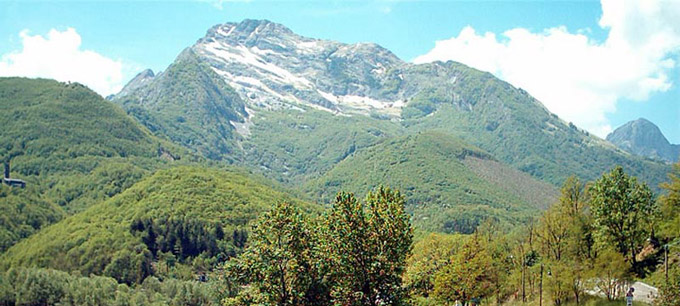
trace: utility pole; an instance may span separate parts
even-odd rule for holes
[[[522,302],[525,303],[526,301],[525,280],[526,260],[526,255],[524,252],[524,247],[521,241],[519,247],[520,251],[521,269],[521,290]]]
[[[521,274],[522,280],[521,279],[522,287],[522,301],[523,303],[526,302],[525,283],[525,272],[524,259],[522,262]]]
[[[539,306],[542,306],[542,299],[543,279],[543,275],[544,267],[543,263],[541,263],[540,270],[540,275],[539,292]]]

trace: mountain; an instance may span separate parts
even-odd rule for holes
[[[665,178],[669,165],[631,155],[559,118],[528,93],[484,72],[453,62],[437,62],[417,65],[403,61],[388,50],[371,43],[350,44],[304,37],[279,24],[264,20],[245,20],[239,23],[228,23],[214,26],[192,46],[183,51],[167,69],[145,84],[114,100],[157,135],[171,140],[212,159],[223,160],[252,169],[291,187],[310,186],[306,191],[319,196],[319,189],[354,162],[362,166],[361,157],[380,149],[380,144],[420,133],[437,132],[487,154],[494,161],[553,185],[560,185],[568,176],[575,175],[585,180],[591,180],[618,164],[655,188]],[[518,197],[498,182],[481,179],[473,184],[487,184],[503,192],[481,200],[487,207],[500,207]],[[442,159],[423,150],[396,151],[401,159]],[[434,194],[455,194],[467,186],[456,189],[448,185],[436,185]],[[487,167],[486,177],[501,177],[506,167]],[[431,206],[443,208],[451,204],[443,197],[433,196]],[[451,181],[444,172],[432,171],[432,181]],[[385,179],[368,173],[367,187],[379,184]],[[395,176],[408,175],[408,171],[385,164]],[[334,189],[349,189],[353,182],[343,180]],[[520,198],[513,204],[524,207],[533,202]],[[466,205],[474,202],[467,198]]]
[[[353,154],[339,163],[320,178],[310,181],[304,188],[329,203],[341,189],[350,190],[363,194],[377,187],[378,182],[404,191],[414,223],[418,228],[439,232],[455,232],[470,233],[487,218],[492,218],[504,223],[516,224],[525,221],[556,201],[559,192],[555,186],[537,180],[529,175],[497,161],[493,156],[446,133],[438,132],[425,132],[417,134],[387,139],[374,146]]]
[[[628,122],[615,130],[606,137],[606,140],[612,143],[623,150],[638,155],[663,160],[669,162],[677,162],[680,155],[680,144],[670,144],[666,138],[655,124],[643,118]]]
[[[121,192],[152,171],[176,162],[171,161],[181,156],[189,157],[185,149],[155,137],[144,127],[131,118],[118,106],[104,99],[89,89],[77,83],[60,83],[52,80],[15,78],[0,78],[0,124],[3,128],[0,138],[0,160],[11,164],[11,177],[26,180],[26,189],[13,188],[0,184],[0,208],[3,212],[0,224],[0,251],[49,224]]]
[[[185,166],[161,170],[108,200],[92,206],[86,210],[46,228],[13,246],[0,256],[0,271],[13,267],[46,267],[67,271],[78,271],[84,275],[96,274],[110,276],[127,283],[141,282],[146,276],[155,273],[151,262],[164,253],[172,253],[178,262],[191,264],[192,260],[200,255],[204,258],[220,258],[224,260],[233,255],[242,247],[246,240],[249,221],[279,201],[287,201],[302,207],[308,211],[315,211],[314,207],[278,190],[265,180],[260,180],[237,169],[215,169]]]
[[[231,119],[220,129],[187,118],[176,127],[194,125],[201,136],[222,139],[225,149],[210,153],[211,158],[232,158],[235,162],[269,171],[271,163],[280,168],[270,171],[282,181],[302,182],[321,175],[345,156],[340,154],[325,162],[318,159],[327,156],[315,150],[304,151],[306,146],[320,145],[322,150],[347,151],[358,138],[352,150],[359,150],[372,144],[364,139],[380,140],[383,136],[395,136],[435,129],[444,130],[494,155],[501,161],[550,183],[559,184],[569,175],[574,174],[587,179],[595,178],[613,165],[620,164],[654,186],[666,175],[667,166],[627,155],[617,150],[610,144],[561,120],[526,92],[485,73],[454,62],[439,62],[417,65],[405,62],[384,48],[372,43],[347,44],[304,37],[279,24],[264,20],[245,20],[239,23],[228,23],[211,27],[205,36],[184,52],[170,67],[186,62],[183,55],[190,52],[194,57],[190,64],[213,77],[204,81],[186,79],[164,72],[152,81],[117,100],[131,113],[152,113],[151,118],[166,117],[182,112],[199,112],[204,116],[210,116],[208,105],[212,102],[233,110]],[[336,144],[297,139],[309,134],[307,122],[315,122],[320,111],[341,118],[324,124],[345,140]],[[225,95],[209,101],[186,96],[161,94],[184,83],[183,87],[208,89],[223,86],[238,94],[239,99]],[[374,127],[369,134],[355,131],[357,121],[367,122]],[[174,107],[167,110],[148,101],[172,100]],[[154,121],[139,115],[134,115],[154,131]],[[185,146],[201,151],[202,145],[183,142]],[[299,169],[298,163],[315,165],[308,171]],[[159,98],[148,100],[148,93],[157,93]],[[173,81],[158,82],[162,75]],[[271,133],[286,136],[272,139]],[[279,123],[262,123],[273,118]],[[220,101],[239,101],[231,104]]]
[[[125,107],[127,112],[155,133],[192,149],[211,159],[232,158],[236,155],[236,142],[239,138],[234,125],[244,122],[247,115],[244,103],[232,88],[228,86],[208,65],[200,60],[192,49],[187,49],[180,54],[174,63],[163,72],[151,78],[136,77],[131,83],[124,87],[131,92],[122,91],[115,99]]]

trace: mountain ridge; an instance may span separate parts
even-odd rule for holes
[[[300,103],[315,106],[331,112],[358,112],[360,108],[376,101],[360,99],[362,98],[374,98],[378,96],[363,84],[367,82],[379,82],[375,72],[406,64],[387,49],[372,43],[345,44],[333,41],[315,39],[297,35],[283,25],[265,20],[245,20],[240,23],[228,23],[212,27],[203,38],[199,39],[191,48],[208,61],[216,72],[225,77],[229,85],[254,103],[269,109],[275,109],[283,107],[294,107]],[[357,53],[363,56],[359,59],[353,57]],[[337,82],[339,78],[343,78],[342,82]]]

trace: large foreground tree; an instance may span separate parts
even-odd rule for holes
[[[343,305],[397,305],[403,300],[401,282],[406,263],[406,259],[410,253],[413,236],[409,217],[404,210],[405,201],[400,192],[381,187],[376,192],[368,194],[365,203],[361,203],[351,194],[341,192],[326,219],[327,234],[326,250],[333,267],[331,274],[334,283],[332,293],[334,301]]]
[[[404,199],[399,192],[380,187],[375,193],[369,193],[363,204],[350,193],[340,193],[329,212],[317,219],[308,218],[297,209],[287,204],[279,204],[269,213],[258,220],[244,254],[233,261],[227,272],[228,276],[239,280],[238,294],[225,300],[225,305],[250,305],[254,304],[281,305],[399,305],[403,299],[402,276],[406,267],[406,259],[410,254],[413,235],[409,217],[404,210]]]
[[[657,207],[651,190],[647,185],[638,183],[636,178],[627,175],[621,167],[616,167],[610,172],[605,174],[590,187],[591,203],[591,209],[598,232],[598,238],[602,244],[613,245],[635,268],[636,262],[636,255],[640,250],[646,238],[650,237],[654,224],[654,218],[657,212]]]
[[[247,304],[259,302],[272,305],[315,305],[322,298],[315,294],[324,289],[316,267],[317,259],[314,252],[315,244],[318,240],[315,235],[306,216],[298,209],[287,203],[280,203],[271,211],[259,219],[253,230],[249,244],[245,252],[230,266],[230,272],[242,283],[252,285],[251,291],[247,292],[236,298],[229,300],[229,304]]]

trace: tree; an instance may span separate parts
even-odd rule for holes
[[[565,181],[561,189],[561,196],[559,200],[561,205],[567,208],[570,215],[574,216],[582,213],[587,206],[587,195],[584,186],[577,177],[571,176]]]
[[[566,262],[566,260],[556,261],[548,260],[546,265],[548,268],[548,274],[544,283],[545,288],[552,298],[554,305],[558,306],[563,304],[567,299],[569,295],[571,287],[571,275],[570,271],[571,267]]]
[[[618,298],[623,288],[624,283],[629,279],[628,271],[630,266],[621,254],[611,248],[607,248],[600,252],[595,260],[594,266],[592,271],[596,286],[610,301]]]
[[[531,222],[524,228],[519,229],[521,230],[510,234],[511,235],[514,247],[510,258],[515,266],[518,270],[517,290],[522,302],[526,302],[527,292],[527,283],[532,284],[531,274],[528,268],[534,265],[538,259],[538,253],[534,250],[535,230],[535,226],[533,222]]]
[[[606,245],[613,244],[620,253],[635,267],[636,263],[636,255],[645,239],[651,234],[653,222],[657,207],[650,189],[646,184],[638,184],[636,177],[629,177],[620,166],[613,169],[610,173],[606,173],[590,187],[591,201],[591,209],[601,243]]]
[[[555,304],[559,305],[565,302],[571,292],[578,305],[585,288],[585,272],[591,258],[593,248],[591,218],[587,213],[588,206],[586,201],[587,197],[583,184],[576,177],[570,177],[565,182],[561,190],[561,196],[558,203],[544,213],[537,228],[536,235],[540,243],[543,257],[547,260],[550,267],[551,274],[547,282],[547,288],[552,297]]]
[[[489,296],[493,291],[493,281],[492,283],[493,271],[492,258],[482,246],[476,236],[473,236],[462,248],[460,252],[452,257],[450,263],[439,271],[436,276],[433,294],[439,301],[446,305],[450,305],[458,301],[466,303],[475,298],[483,298]]]
[[[88,278],[86,277],[73,278],[69,283],[65,295],[60,302],[60,305],[80,305],[84,306],[95,305],[110,305],[115,301],[115,297],[118,284],[113,278],[97,276],[94,275]]]
[[[509,281],[513,263],[512,252],[512,248],[509,241],[506,236],[497,234],[503,231],[498,222],[488,219],[478,227],[476,235],[480,240],[481,246],[487,253],[491,259],[491,266],[489,270],[489,280],[492,284],[492,293],[495,295],[497,304],[501,304],[503,299],[512,292]]]
[[[412,296],[417,296],[428,297],[434,287],[435,276],[440,269],[448,264],[450,259],[460,248],[464,236],[447,234],[431,233],[415,244],[413,254],[407,259],[407,269],[404,278],[404,284]]]
[[[668,192],[660,197],[661,209],[663,220],[661,227],[661,236],[668,241],[673,241],[680,237],[680,162],[673,165],[673,169],[668,175],[669,181],[662,184],[660,186]],[[656,305],[663,306],[680,305],[680,268],[669,266],[668,277],[668,282],[661,286],[659,298],[656,301]],[[672,255],[669,252],[669,257]]]
[[[578,264],[592,259],[593,255],[594,240],[593,233],[593,219],[591,214],[589,214],[589,196],[583,183],[577,178],[572,176],[566,180],[561,190],[560,205],[563,207],[562,210],[566,214],[565,218],[569,220],[567,247],[568,256]]]
[[[63,298],[67,290],[68,279],[69,275],[65,272],[50,270],[22,269],[13,270],[8,271],[7,275],[9,282],[14,284],[15,302],[18,305],[55,305]]]
[[[568,218],[566,207],[559,205],[554,205],[547,211],[543,215],[536,230],[536,236],[540,243],[543,255],[548,258],[558,261],[562,259],[563,254],[567,248],[567,241],[570,227],[572,223],[570,218]]]
[[[586,261],[572,260],[565,265],[568,267],[566,276],[569,289],[570,290],[575,300],[576,304],[578,304],[581,302],[581,298],[585,293],[587,286],[588,273],[591,263]]]
[[[129,249],[124,249],[115,253],[110,263],[104,268],[104,275],[112,277],[129,285],[136,283],[140,283],[148,276],[152,275],[152,255],[145,245],[141,244]]]
[[[332,293],[335,303],[346,305],[395,305],[401,303],[403,297],[401,285],[402,275],[405,269],[406,259],[410,253],[413,236],[409,217],[404,210],[405,201],[401,194],[388,188],[381,187],[375,192],[369,193],[364,204],[360,203],[351,193],[339,193],[334,204],[325,220],[325,228],[327,235],[325,241],[325,252],[329,255],[332,268],[331,275],[333,284]]]
[[[661,211],[663,217],[663,221],[661,225],[661,235],[668,240],[672,240],[680,235],[680,161],[679,163],[674,164],[672,170],[668,175],[669,181],[662,184],[660,186],[668,192],[660,197]]]
[[[313,305],[319,297],[311,294],[317,290],[314,286],[319,286],[320,279],[315,269],[313,244],[316,240],[313,236],[309,222],[302,212],[288,203],[280,203],[258,221],[253,230],[249,244],[240,258],[230,267],[243,282],[255,287],[254,291],[259,293],[263,302],[275,305]],[[246,300],[243,296],[238,299]]]

